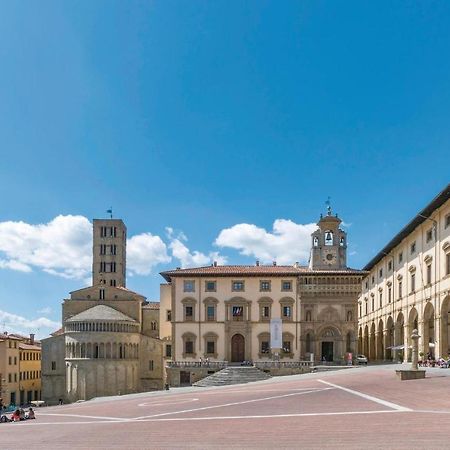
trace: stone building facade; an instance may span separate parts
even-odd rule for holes
[[[0,334],[0,395],[5,405],[20,405],[41,399],[41,349],[40,342],[36,340],[33,333],[28,336],[24,336],[17,334],[4,332]]]
[[[311,255],[309,268],[296,263],[292,266],[262,265],[257,262],[255,266],[220,266],[216,264],[206,267],[172,270],[161,273],[167,283],[161,285],[161,338],[165,343],[166,355],[169,346],[172,361],[197,361],[201,358],[206,358],[210,361],[225,361],[237,363],[248,360],[257,361],[270,361],[275,358],[284,361],[316,360],[341,361],[346,353],[355,353],[357,344],[357,304],[363,272],[346,267],[347,235],[340,227],[341,220],[329,210],[327,214],[318,221],[318,228],[311,236]],[[279,348],[271,348],[271,324],[277,318],[281,327],[281,340]]]
[[[158,337],[159,323],[159,304],[146,301],[145,297],[126,288],[126,227],[121,220],[106,219],[93,221],[93,285],[70,293],[70,298],[64,300],[62,307],[62,329],[42,341],[42,370],[43,398],[50,403],[54,403],[61,399],[68,402],[100,396],[114,395],[161,389],[164,382],[164,371],[162,355],[163,347]]]
[[[417,328],[420,334],[419,345],[419,353],[423,356],[430,353],[436,357],[448,357],[450,350],[450,184],[409,222],[364,268],[368,273],[362,284],[362,292],[358,300],[359,326],[358,337],[360,350],[372,360],[410,360],[411,332]]]

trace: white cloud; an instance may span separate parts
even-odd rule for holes
[[[45,307],[37,311],[37,313],[47,315],[51,314],[53,311],[51,307]]]
[[[150,274],[153,267],[154,266],[161,263],[167,263],[171,261],[170,257],[167,253],[167,249],[166,245],[159,236],[155,236],[150,233],[145,233],[131,237],[127,242],[127,266],[131,274],[144,275]]]
[[[21,262],[14,260],[0,260],[0,268],[5,269],[9,269],[24,272],[30,272],[32,271],[31,267]]]
[[[61,276],[65,278],[80,278],[88,272],[91,264],[91,246],[92,226],[87,218],[80,216],[65,216],[59,215],[47,224],[32,225],[21,221],[17,222],[8,221],[0,223],[0,250],[5,256],[0,263],[0,268],[7,268],[30,273],[33,267],[39,268],[51,274]]]
[[[182,267],[186,268],[187,267],[203,266],[211,263],[214,261],[221,265],[226,263],[226,258],[218,253],[220,252],[210,252],[208,255],[196,250],[191,252],[188,247],[183,243],[187,241],[186,236],[181,231],[175,238],[173,229],[169,227],[166,228],[167,235],[170,241],[169,248],[171,249],[173,257],[179,260]]]
[[[45,337],[50,333],[60,328],[61,324],[58,322],[53,321],[45,317],[41,317],[34,319],[28,319],[24,317],[4,311],[0,310],[0,325],[1,327],[0,332],[7,331],[11,333],[27,334],[33,332],[37,334],[37,337]]]
[[[48,223],[35,225],[26,223],[22,221],[17,222],[9,221],[0,223],[0,269],[7,269],[25,272],[30,272],[34,269],[40,269],[49,274],[66,278],[82,280],[86,284],[91,284],[90,276],[92,268],[92,224],[86,217],[78,215],[59,215]],[[167,253],[166,245],[159,236],[154,236],[150,232],[130,237],[127,242],[127,264],[130,274],[148,275],[156,264],[171,262],[171,258]]]
[[[42,270],[52,275],[79,280],[86,284],[90,284],[90,276],[92,268],[92,224],[86,217],[78,215],[59,215],[48,223],[35,225],[22,222],[0,222],[0,268],[26,272],[34,270]],[[309,256],[310,242],[310,235],[316,228],[316,224],[297,224],[289,220],[277,219],[273,225],[273,230],[269,231],[252,224],[237,224],[220,232],[215,242],[215,246],[237,249],[242,255],[253,256],[265,263],[275,260],[280,264],[291,264],[296,261],[306,262]],[[215,261],[219,264],[225,264],[228,260],[217,251],[211,251],[206,253],[188,248],[186,235],[181,232],[177,234],[169,226],[166,230],[168,241],[168,245],[158,236],[148,232],[130,237],[127,242],[127,266],[129,275],[149,275],[156,265],[169,263],[173,257],[180,261],[181,266],[186,267],[207,265]],[[171,255],[167,254],[169,247]]]
[[[311,244],[311,234],[317,227],[315,223],[307,224],[296,224],[290,220],[282,219],[278,219],[274,221],[272,233],[262,228],[252,224],[237,224],[221,231],[215,242],[216,246],[233,248],[239,250],[242,255],[252,256],[260,260],[265,263],[276,261],[280,264],[292,264],[297,261],[304,263],[308,261]]]

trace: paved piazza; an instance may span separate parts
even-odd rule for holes
[[[395,377],[394,365],[366,367],[298,376],[280,377],[256,383],[215,388],[180,388],[167,391],[100,399],[82,403],[37,409],[37,421],[0,424],[2,449],[17,449],[18,442],[27,443],[33,448],[81,448],[85,449],[142,448],[366,448],[424,449],[448,447],[450,419],[450,369],[428,369],[426,379],[402,382]]]

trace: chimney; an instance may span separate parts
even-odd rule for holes
[[[217,261],[214,261],[213,264],[214,267],[217,267]]]
[[[273,261],[273,266],[276,266],[277,264],[277,262],[275,261]]]
[[[4,331],[4,335],[8,335],[8,332],[6,331]]]
[[[295,268],[299,268],[299,262],[295,262],[294,266]]]
[[[258,260],[256,260],[256,266],[259,266],[260,265],[260,261]]]
[[[35,338],[35,334],[34,333],[30,333],[30,344],[33,345],[34,345]]]

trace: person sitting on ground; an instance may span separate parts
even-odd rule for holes
[[[35,415],[34,411],[32,407],[30,407],[27,414],[27,418],[30,419],[35,419]]]
[[[19,422],[20,420],[20,410],[18,409],[16,409],[12,415],[11,417],[11,421],[15,422]]]
[[[24,420],[26,419],[25,414],[25,412],[23,408],[20,408],[19,410],[20,420]]]

